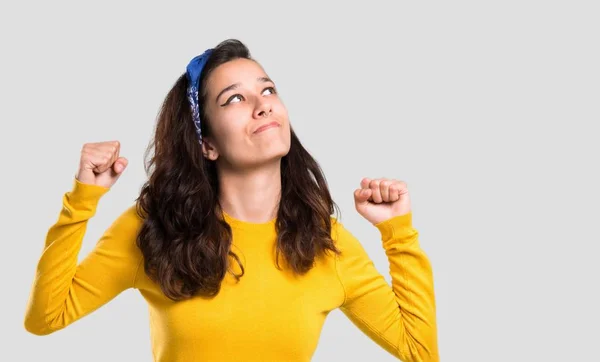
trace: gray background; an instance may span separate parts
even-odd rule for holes
[[[362,2],[358,5],[245,1],[171,2],[160,5],[139,2],[3,2],[0,8],[1,65],[0,74],[1,228],[1,361],[151,361],[147,305],[136,290],[127,291],[94,313],[55,334],[43,337],[27,334],[22,324],[26,302],[48,227],[57,219],[63,193],[70,190],[82,143],[118,139],[131,165],[102,202],[86,236],[80,258],[91,250],[104,229],[135,198],[145,177],[141,158],[150,136],[161,100],[192,57],[230,36],[243,40],[277,83],[300,138],[323,166],[346,225],[358,237],[389,282],[388,265],[376,230],[354,211],[352,193],[362,177],[387,177],[405,180],[412,195],[415,225],[434,267],[439,321],[439,344],[442,361],[600,361],[597,349],[600,321],[598,283],[599,202],[598,143],[600,77],[598,4],[591,1],[517,1]],[[354,327],[338,310],[326,322],[314,361],[356,360],[389,361],[393,359]]]

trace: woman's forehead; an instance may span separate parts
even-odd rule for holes
[[[222,64],[214,69],[209,78],[210,85],[217,87],[224,87],[234,83],[256,82],[260,77],[268,77],[263,68],[255,61],[247,59],[236,59]]]

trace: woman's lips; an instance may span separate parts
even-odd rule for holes
[[[267,124],[261,126],[254,131],[255,134],[259,133],[271,128],[275,127],[279,127],[279,123],[278,123],[274,121]]]

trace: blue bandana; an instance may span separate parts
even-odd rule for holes
[[[202,70],[212,52],[212,49],[208,49],[203,53],[193,58],[188,65],[186,71],[188,82],[187,97],[191,107],[192,116],[196,131],[200,144],[202,143],[200,108],[198,102],[199,80]]]

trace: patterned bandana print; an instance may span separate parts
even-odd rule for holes
[[[200,108],[198,102],[199,80],[202,70],[212,52],[212,49],[208,49],[203,53],[193,58],[189,63],[186,69],[186,72],[188,81],[187,98],[191,107],[192,116],[198,138],[201,145],[202,143]]]

